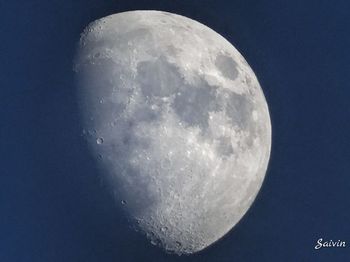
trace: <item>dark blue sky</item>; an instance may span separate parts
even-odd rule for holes
[[[48,1],[0,0],[0,235],[0,262],[78,262],[141,261],[225,261],[229,262],[272,261],[349,261],[350,257],[350,90],[349,86],[350,70],[350,2],[346,0],[326,1],[299,0],[291,1],[264,0],[198,1],[168,1],[56,0]],[[225,238],[201,253],[187,257],[166,255],[129,229],[126,221],[116,209],[109,195],[104,191],[80,134],[72,75],[72,60],[79,34],[88,23],[98,18],[118,12],[137,9],[156,9],[180,14],[202,22],[221,34],[234,44],[249,62],[259,79],[269,105],[272,120],[273,136],[272,154],[266,179],[256,201],[245,217]],[[318,238],[347,241],[348,248],[313,250]]]

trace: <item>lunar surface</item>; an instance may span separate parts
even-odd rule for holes
[[[271,126],[267,104],[255,74],[240,53],[224,38],[203,24],[182,16],[159,11],[132,11],[109,16],[91,23],[82,34],[74,63],[83,130],[91,152],[117,201],[140,231],[154,244],[179,255],[195,253],[207,247],[222,237],[242,218],[253,202],[263,182],[270,154],[271,140]]]

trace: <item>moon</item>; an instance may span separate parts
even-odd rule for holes
[[[153,244],[178,255],[195,253],[211,245],[231,230],[240,220],[250,207],[261,187],[267,169],[271,145],[271,124],[267,104],[262,90],[254,73],[242,55],[223,37],[203,24],[180,15],[157,11],[132,11],[116,14],[94,21],[84,30],[79,41],[74,65],[83,130],[89,149],[110,189],[132,222]]]

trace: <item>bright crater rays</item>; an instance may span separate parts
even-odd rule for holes
[[[182,16],[156,11],[134,11],[113,15],[96,21],[89,25],[82,34],[74,66],[78,85],[79,100],[85,136],[93,154],[117,199],[142,232],[150,239],[151,243],[178,254],[190,254],[201,250],[210,245],[227,233],[242,217],[250,207],[261,186],[269,160],[271,141],[271,129],[268,108],[260,86],[252,70],[237,50],[221,36],[202,24]]]

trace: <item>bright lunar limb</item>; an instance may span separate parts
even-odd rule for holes
[[[270,154],[271,140],[271,126],[267,104],[259,84],[252,70],[240,53],[224,38],[206,26],[183,16],[157,11],[132,11],[112,15],[93,22],[86,28],[81,37],[74,65],[78,88],[78,95],[85,135],[91,151],[116,197],[133,221],[152,243],[177,254],[190,254],[202,250],[222,237],[239,221],[249,208],[257,195],[265,175]]]

